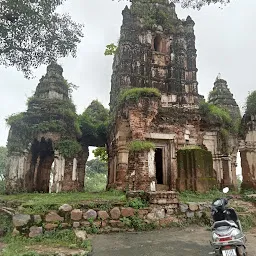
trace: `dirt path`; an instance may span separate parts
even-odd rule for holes
[[[192,256],[203,256],[210,255],[211,249],[209,242],[210,236],[210,231],[206,231],[206,228],[196,227],[192,227],[185,229],[165,229],[158,231],[135,233],[122,233],[103,235],[98,235],[93,238],[93,245],[94,251],[92,255],[95,256],[151,256],[183,256],[187,255]],[[251,231],[251,232],[247,234],[247,238],[248,256],[256,256],[256,232]]]

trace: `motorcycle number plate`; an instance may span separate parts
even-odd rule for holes
[[[223,256],[237,256],[236,251],[235,249],[231,249],[229,250],[223,250],[222,253]]]

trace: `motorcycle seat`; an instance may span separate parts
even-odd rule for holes
[[[213,224],[212,229],[216,229],[222,227],[233,227],[238,228],[238,226],[235,222],[231,220],[227,221],[228,220],[224,220],[222,221],[217,221]]]

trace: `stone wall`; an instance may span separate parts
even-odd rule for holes
[[[13,215],[14,235],[21,234],[30,237],[34,237],[49,231],[57,229],[74,229],[75,231],[85,231],[84,234],[91,233],[117,232],[124,231],[143,230],[161,227],[174,226],[181,225],[189,219],[197,218],[205,221],[207,217],[209,222],[209,206],[205,203],[196,203],[178,204],[176,200],[168,204],[165,202],[157,200],[150,204],[148,207],[137,209],[120,204],[112,205],[109,209],[89,208],[80,207],[73,209],[73,207],[67,204],[62,205],[57,211],[50,211],[44,214],[38,215],[17,214]],[[155,201],[157,199],[153,196]]]

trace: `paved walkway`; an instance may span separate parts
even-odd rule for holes
[[[203,256],[210,255],[211,249],[209,242],[211,233],[204,228],[198,227],[190,227],[192,228],[181,229],[163,229],[158,231],[135,233],[121,233],[102,235],[98,235],[93,238],[93,247],[94,249],[93,256],[169,256],[183,256],[187,255],[192,256]],[[248,256],[256,256],[256,233],[252,232],[247,235],[248,241]]]

